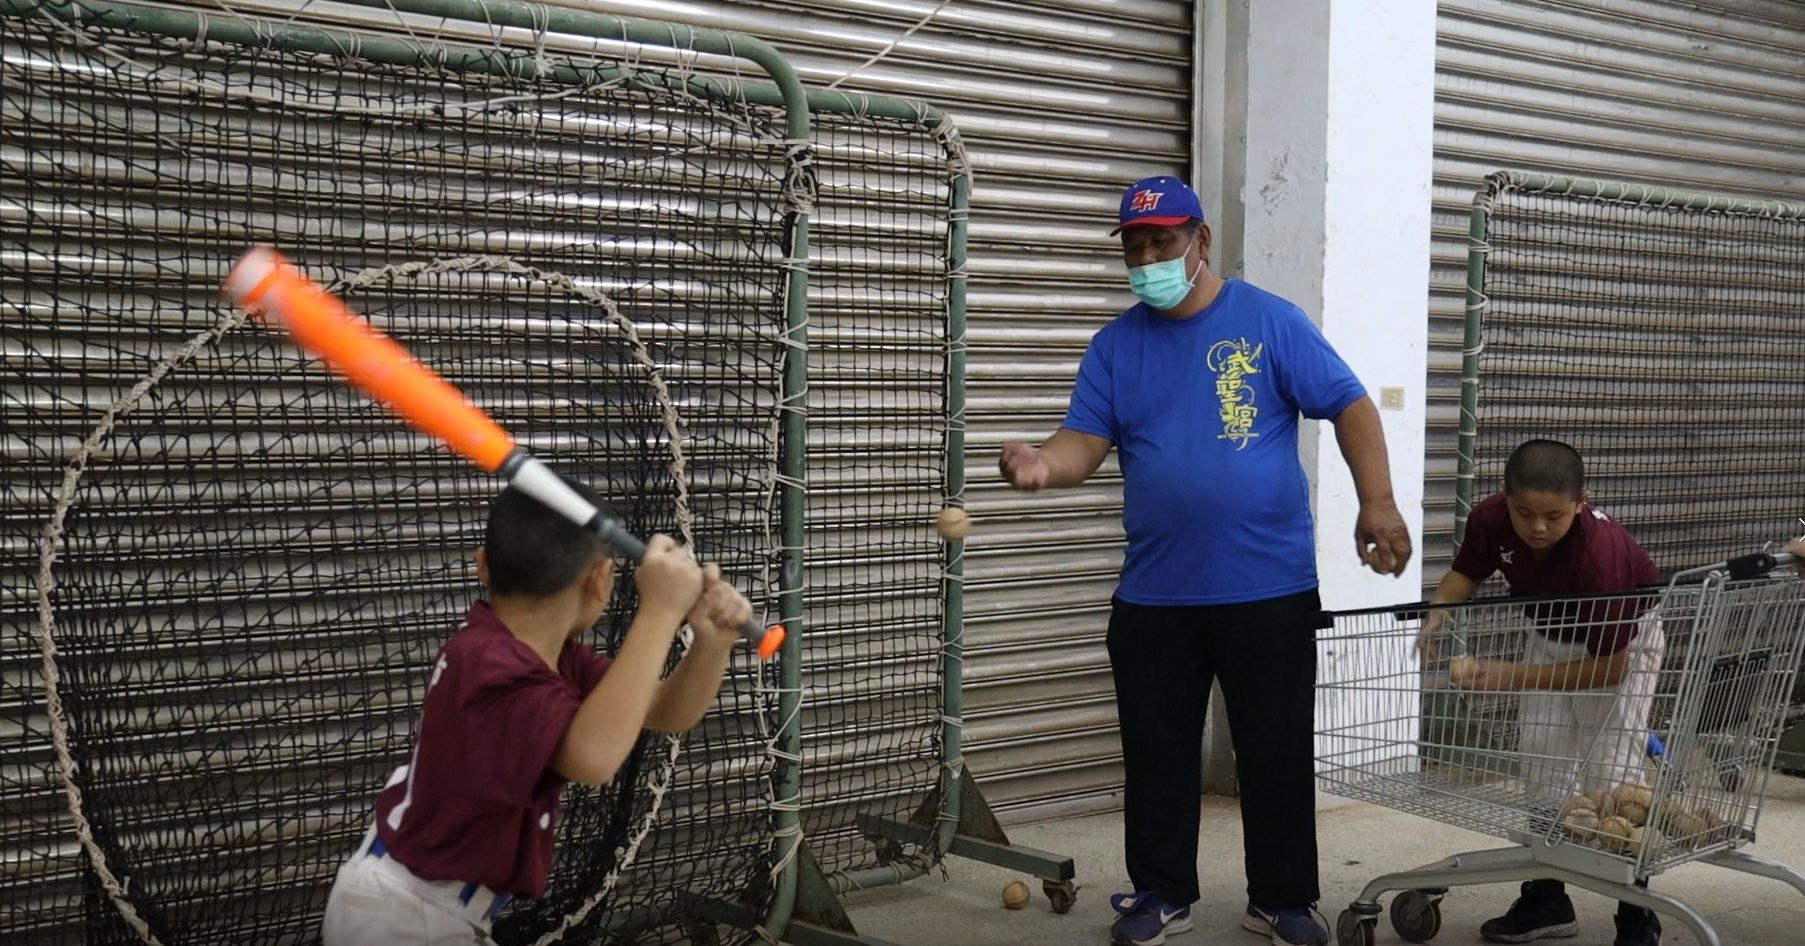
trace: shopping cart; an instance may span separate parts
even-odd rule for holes
[[[1405,942],[1428,943],[1441,928],[1440,902],[1450,887],[1545,878],[1556,879],[1677,917],[1706,945],[1721,943],[1707,920],[1680,900],[1635,884],[1685,862],[1700,861],[1788,883],[1805,894],[1805,874],[1739,850],[1753,840],[1766,784],[1805,648],[1805,585],[1787,556],[1762,553],[1678,575],[1666,588],[1623,595],[1554,599],[1491,599],[1450,607],[1418,605],[1339,613],[1321,634],[1318,767],[1326,791],[1508,840],[1514,846],[1459,854],[1416,869],[1375,878],[1339,917],[1335,932],[1339,946],[1371,946],[1384,892],[1403,891],[1390,902],[1390,923]],[[1632,640],[1619,660],[1588,660],[1587,637],[1607,635]],[[1439,621],[1432,655],[1417,653],[1418,636],[1427,621]],[[1548,667],[1531,681],[1504,664]],[[1612,680],[1577,675],[1622,673]]]

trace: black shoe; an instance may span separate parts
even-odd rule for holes
[[[1525,882],[1521,888],[1521,894],[1505,915],[1486,921],[1479,932],[1486,941],[1498,943],[1525,943],[1547,938],[1570,938],[1577,934],[1576,916],[1571,900],[1564,892],[1552,893],[1537,887],[1535,882]]]
[[[1641,908],[1623,906],[1615,917],[1617,933],[1613,946],[1659,946],[1662,934],[1662,928],[1656,915],[1651,911]]]

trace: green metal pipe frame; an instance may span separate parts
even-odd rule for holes
[[[868,115],[913,123],[938,137],[953,169],[948,191],[947,280],[947,380],[946,489],[948,500],[962,505],[965,482],[965,441],[968,224],[971,174],[957,130],[942,110],[926,102],[828,90],[809,90],[808,101],[813,111],[854,116]],[[939,791],[941,810],[930,849],[886,866],[835,872],[825,878],[835,894],[870,887],[902,883],[926,875],[951,848],[960,822],[962,764],[946,762],[962,759],[963,579],[963,541],[948,540],[944,560],[942,671],[942,764]]]
[[[937,137],[953,165],[948,197],[947,278],[947,388],[946,483],[948,500],[961,503],[964,489],[967,258],[971,176],[957,131],[942,110],[925,102],[804,87],[788,62],[766,42],[744,35],[572,10],[527,6],[512,0],[340,0],[350,4],[469,22],[737,57],[760,66],[774,81],[768,84],[695,75],[680,77],[610,68],[584,69],[564,61],[508,56],[498,50],[450,49],[322,26],[289,24],[244,17],[229,19],[117,0],[0,0],[0,14],[31,15],[199,41],[214,41],[326,55],[354,55],[371,61],[403,66],[430,64],[455,70],[533,79],[543,67],[548,78],[566,85],[625,79],[784,109],[786,135],[795,142],[812,141],[811,112],[876,117],[913,123]],[[800,645],[804,634],[803,567],[807,422],[805,410],[791,407],[783,415],[782,570],[778,610],[790,633],[781,650],[778,749],[788,758],[800,757]],[[962,708],[963,541],[948,541],[944,559],[942,745],[945,760],[962,759]],[[793,263],[787,281],[784,399],[792,404],[806,396],[807,370],[809,207],[793,212],[786,249]],[[833,874],[828,881],[835,892],[906,881],[926,874],[952,846],[960,818],[962,766],[945,764],[940,777],[941,814],[931,849],[896,865]],[[773,855],[783,865],[763,925],[768,934],[781,940],[796,900],[796,849],[802,843],[799,809],[782,805],[774,816],[776,834],[790,849]],[[780,769],[774,793],[782,800],[800,796],[800,767],[793,762]]]
[[[1482,327],[1486,298],[1483,290],[1488,249],[1487,238],[1493,194],[1483,189],[1475,199],[1469,222],[1467,269],[1457,449],[1457,475],[1455,495],[1455,548],[1459,548],[1464,540],[1465,527],[1472,507],[1476,475],[1474,456],[1476,447],[1478,372]]]
[[[1786,219],[1805,219],[1805,204],[1766,200],[1732,195],[1694,192],[1629,183],[1507,171],[1488,175],[1483,191],[1496,197],[1508,192],[1564,196],[1654,207],[1670,207],[1691,212],[1714,212],[1735,215],[1749,215]]]
[[[787,139],[812,148],[812,130],[807,98],[797,73],[768,43],[749,36],[577,11],[528,6],[509,0],[345,0],[350,3],[488,25],[567,33],[597,39],[675,48],[738,58],[755,64],[771,76],[774,85],[764,86],[692,76],[680,80],[616,69],[585,70],[563,63],[548,66],[545,78],[576,85],[623,78],[721,96],[758,89],[748,101],[784,109]],[[540,68],[538,57],[509,57],[496,50],[456,50],[330,28],[285,24],[249,17],[207,17],[191,11],[142,5],[125,0],[0,0],[0,14],[18,17],[38,16],[74,25],[97,26],[196,41],[211,41],[324,55],[350,55],[380,63],[407,66],[426,64],[462,71],[532,79]],[[778,733],[778,749],[790,759],[800,755],[800,643],[803,633],[803,528],[806,498],[803,483],[807,428],[801,401],[806,397],[810,201],[791,208],[787,238],[786,327],[781,508],[783,553],[779,597],[781,618],[789,632],[780,652],[778,720],[789,721]],[[774,812],[775,836],[790,847],[773,858],[787,866],[778,876],[763,926],[776,937],[787,927],[796,896],[795,852],[801,843],[799,809],[787,803]],[[780,767],[774,790],[778,799],[798,799],[801,781],[797,765]],[[790,192],[799,184],[812,188],[812,181],[788,181]]]
[[[1455,522],[1455,547],[1464,540],[1466,525],[1476,493],[1476,455],[1479,370],[1487,298],[1485,284],[1489,250],[1489,222],[1499,200],[1510,193],[1569,197],[1656,208],[1670,208],[1688,212],[1754,216],[1784,220],[1805,220],[1805,204],[1679,190],[1635,184],[1501,170],[1488,176],[1476,194],[1469,224],[1458,435]]]
[[[948,330],[949,346],[947,413],[950,419],[947,436],[947,492],[963,506],[966,398],[965,385],[967,352],[966,300],[970,172],[962,161],[951,185],[948,242]],[[958,780],[963,777],[962,719],[963,619],[963,539],[949,542],[946,565],[943,644],[943,750],[949,759],[961,760],[958,766],[943,766],[943,795],[945,807],[935,850],[942,853],[949,851],[959,823],[961,796]]]

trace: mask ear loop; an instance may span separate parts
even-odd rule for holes
[[[1200,253],[1199,261],[1195,270],[1187,273],[1187,285],[1191,288],[1195,288],[1198,277],[1204,269],[1205,261]],[[1197,234],[1194,232],[1185,250],[1185,255],[1188,255],[1190,251],[1196,244]]]

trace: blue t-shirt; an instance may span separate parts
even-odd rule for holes
[[[1082,361],[1064,427],[1110,440],[1117,447],[1125,481],[1126,558],[1117,594],[1128,602],[1146,605],[1200,605],[1255,601],[1311,590],[1317,586],[1314,534],[1305,475],[1297,450],[1298,413],[1317,420],[1335,417],[1366,394],[1364,387],[1305,314],[1284,299],[1237,280],[1228,280],[1209,308],[1177,322],[1139,304],[1097,332]]]

